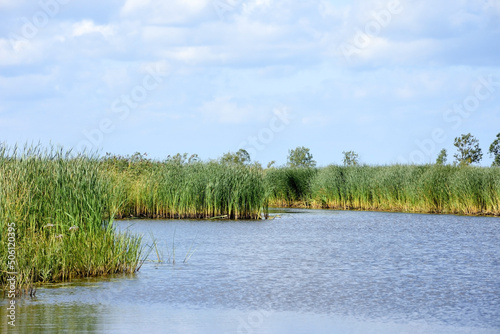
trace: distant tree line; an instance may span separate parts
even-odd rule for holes
[[[482,150],[479,145],[479,141],[471,133],[467,133],[455,138],[454,145],[458,150],[453,156],[455,159],[452,165],[467,166],[481,161],[483,156]],[[293,168],[314,168],[317,164],[312,155],[309,148],[303,146],[299,146],[294,149],[290,149],[288,153],[286,166]],[[236,153],[228,152],[216,160],[224,164],[249,165],[262,168],[259,162],[252,162],[250,154],[245,149],[239,149]],[[190,164],[200,162],[200,159],[196,153],[190,156],[186,153],[182,154],[178,154],[167,157],[166,162],[174,162],[180,164]],[[493,160],[492,167],[500,167],[500,133],[498,133],[495,140],[491,144],[488,151]],[[342,151],[342,162],[344,166],[355,166],[359,165],[359,156],[355,151]],[[147,154],[135,153],[134,155],[125,157],[118,156],[114,156],[108,153],[105,159],[111,159],[126,160],[131,162],[146,161]],[[443,148],[438,155],[435,164],[438,165],[446,165],[448,160],[448,155],[447,150]],[[275,166],[276,162],[272,161],[267,164],[267,168],[271,168]]]
[[[455,159],[453,164],[460,166],[467,166],[481,161],[483,154],[478,140],[470,133],[454,138],[454,145],[458,150],[453,156]],[[301,146],[290,150],[289,149],[286,166],[296,168],[311,168],[316,166],[316,161],[314,160],[309,148]],[[251,159],[247,151],[241,149],[235,153],[226,153],[220,160],[224,162],[241,163],[245,164],[250,163]],[[488,151],[490,155],[494,160],[492,164],[493,167],[500,167],[500,133],[498,133],[495,140],[491,144]],[[355,166],[359,165],[359,155],[353,151],[342,151],[343,156],[342,161],[344,166]],[[448,158],[446,149],[442,149],[439,154],[435,163],[438,165],[446,165]],[[270,168],[276,163],[272,160],[267,167]]]
[[[457,153],[453,155],[455,159],[454,165],[465,166],[481,162],[483,155],[482,150],[479,145],[479,141],[470,133],[454,138],[454,145],[457,149]],[[498,133],[495,140],[491,144],[488,152],[493,159],[492,166],[495,167],[500,167],[500,133]],[[442,149],[439,154],[436,160],[436,164],[443,165],[447,163],[447,153],[446,149]]]
[[[457,149],[457,151],[454,155],[455,160],[453,163],[454,165],[465,166],[480,162],[483,156],[482,150],[479,145],[479,141],[470,133],[454,138],[454,145]],[[292,167],[315,167],[316,163],[309,149],[305,147],[298,147],[289,151],[287,162],[287,166]],[[500,133],[498,133],[495,140],[491,144],[488,151],[493,160],[492,167],[500,167]],[[342,161],[344,166],[355,166],[359,164],[359,155],[353,151],[342,151],[343,157]],[[445,165],[447,162],[447,153],[446,149],[442,149],[439,154],[436,160],[436,164],[441,165]]]

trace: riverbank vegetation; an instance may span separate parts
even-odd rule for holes
[[[361,210],[375,210],[432,213],[500,215],[500,132],[490,146],[489,153],[494,159],[491,167],[476,167],[472,165],[480,162],[483,155],[477,139],[469,133],[455,138],[454,143],[457,149],[453,165],[446,165],[447,153],[445,149],[441,150],[435,164],[419,165],[406,165],[372,166],[360,164],[358,155],[353,151],[343,151],[343,166],[333,165],[321,168],[315,168],[316,163],[308,148],[300,147],[289,151],[287,166],[279,168],[268,168],[265,172],[268,199],[271,206],[282,206]]]
[[[102,166],[98,158],[83,155],[71,158],[61,149],[43,149],[39,147],[27,147],[23,150],[0,148],[0,259],[1,265],[0,284],[6,288],[9,278],[15,278],[15,284],[8,284],[9,295],[13,294],[18,295],[33,289],[33,284],[40,282],[52,282],[68,280],[74,277],[86,277],[117,273],[134,273],[140,266],[142,246],[140,237],[117,233],[112,224],[113,216],[110,192],[112,186],[109,179],[104,178]]]
[[[332,165],[327,167],[315,169],[303,169],[299,171],[289,168],[276,169],[266,172],[270,193],[269,201],[271,206],[281,206],[360,210],[374,210],[431,213],[467,214],[472,215],[500,215],[500,168],[441,165],[343,166]]]
[[[161,161],[147,158],[145,154],[122,157],[108,154],[104,157],[67,152],[53,147],[46,149],[36,146],[19,149],[0,146],[0,258],[1,264],[0,283],[5,287],[11,272],[15,272],[17,289],[31,287],[34,283],[62,281],[75,277],[85,277],[125,272],[130,273],[140,269],[143,248],[140,237],[119,233],[113,227],[114,218],[192,218],[201,219],[217,217],[232,219],[266,219],[268,207],[293,207],[462,214],[500,215],[500,167],[477,167],[466,164],[444,164],[373,166],[360,164],[358,156],[354,151],[345,152],[344,165],[317,167],[308,149],[301,147],[290,151],[288,166],[263,168],[259,163],[251,163],[248,153],[243,150],[226,154],[218,160],[202,161],[195,155],[179,154]],[[9,237],[15,241],[15,249],[9,241]]]
[[[139,154],[129,157],[109,156],[101,158],[91,155],[75,155],[53,147],[48,149],[37,146],[10,149],[2,145],[0,149],[0,259],[1,263],[0,284],[5,288],[12,276],[16,279],[16,294],[30,290],[35,283],[64,281],[72,278],[95,276],[117,273],[132,273],[140,268],[142,248],[140,237],[115,232],[113,218],[138,217],[163,218],[199,218],[222,217],[233,219],[259,219],[268,211],[262,171],[257,166],[226,162],[202,162],[194,156],[187,160],[185,156],[177,155],[164,161],[154,161]]]
[[[112,186],[109,194],[112,199],[112,210],[117,217],[188,218],[209,218],[219,216],[226,216],[230,219],[261,219],[261,214],[266,212],[267,202],[262,169],[257,165],[246,165],[241,163],[211,161],[207,162],[202,162],[197,159],[188,159],[186,155],[179,154],[164,161],[154,161],[141,154],[136,154],[132,157],[108,156],[102,160],[103,178],[109,181]]]
[[[311,156],[302,147],[290,152],[296,155],[301,150],[307,161],[302,166],[297,158],[293,165],[263,169],[258,163],[251,163],[244,153],[226,154],[218,161],[201,162],[196,156],[178,155],[159,162],[148,158],[143,154],[137,154],[131,157],[108,156],[101,161],[104,178],[113,186],[110,191],[112,210],[116,217],[184,218],[206,218],[222,216],[232,219],[259,219],[267,215],[267,207],[292,207],[360,210],[371,210],[479,215],[500,215],[500,168],[463,165],[441,165],[437,164],[372,166],[359,164],[357,156],[354,152],[346,152],[354,163],[350,164],[315,167]]]

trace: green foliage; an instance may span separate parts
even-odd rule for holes
[[[182,159],[173,158],[162,162],[156,161],[138,161],[126,164],[126,170],[118,167],[124,165],[120,161],[116,167],[116,160],[103,161],[106,177],[113,186],[110,195],[113,199],[114,209],[118,217],[125,217],[132,216],[136,217],[173,218],[205,218],[226,215],[230,218],[241,219],[247,218],[258,219],[262,211],[267,208],[263,180],[263,171],[259,164],[244,164],[240,162],[229,161],[221,162],[205,162],[197,161],[189,163]]]
[[[343,156],[343,162],[344,166],[355,166],[359,164],[359,158],[358,154],[353,151],[344,151],[342,152]]]
[[[446,165],[429,165],[357,166],[331,166],[319,169],[311,184],[312,207],[347,209],[380,210],[412,212],[427,212],[469,214],[500,214],[500,169],[476,167],[461,167]]]
[[[289,154],[287,160],[287,166],[294,168],[314,168],[316,165],[316,161],[314,160],[309,148],[301,147],[296,147],[298,148],[289,150]]]
[[[201,160],[198,155],[199,154],[193,154],[189,157],[188,162],[188,164],[196,163],[201,161]]]
[[[469,133],[455,138],[454,142],[454,146],[456,146],[458,151],[454,156],[458,164],[462,166],[469,165],[480,162],[482,158],[482,152],[477,139]]]
[[[267,169],[265,173],[265,184],[267,193],[267,197],[271,205],[276,206],[291,206],[296,205],[305,206],[309,205],[311,192],[310,188],[312,179],[317,172],[316,168],[297,168],[281,167],[279,168],[275,168]]]
[[[234,153],[229,152],[224,154],[220,159],[221,163],[230,163],[239,165],[243,165],[248,164],[251,162],[251,158],[249,154],[246,150],[242,149],[241,149]]]
[[[188,153],[185,153],[183,154],[178,153],[173,156],[167,156],[167,161],[172,163],[179,164],[185,164],[188,158]],[[130,161],[133,162],[135,161]]]
[[[139,258],[141,253],[140,238],[116,233],[112,225],[113,214],[109,193],[111,185],[103,176],[99,160],[94,157],[81,155],[73,157],[61,148],[42,149],[38,146],[10,150],[4,147],[0,150],[0,262],[8,264],[6,224],[15,224],[16,246],[16,278],[18,287],[28,286],[37,282],[51,282],[79,276],[92,276],[111,273],[134,272],[139,266]],[[0,274],[0,284],[6,284],[7,273],[3,270]]]
[[[447,161],[447,153],[446,149],[442,149],[439,154],[436,160],[436,165],[445,165]]]
[[[325,208],[473,214],[500,214],[500,168],[460,167],[443,164],[427,165],[360,166],[353,163],[358,158],[352,151],[345,166],[330,165],[324,168],[313,168],[315,163],[308,149],[301,147],[290,151],[289,164],[295,166],[263,169],[258,163],[249,164],[249,154],[242,150],[222,161],[201,162],[196,155],[178,154],[163,161],[150,160],[146,154],[137,153],[131,156],[116,156],[108,154],[102,159],[89,155],[73,156],[59,148],[42,149],[38,146],[10,149],[1,144],[0,149],[0,262],[8,264],[7,224],[14,222],[16,226],[17,273],[18,286],[29,286],[35,282],[47,282],[65,280],[75,277],[137,271],[140,266],[141,238],[115,232],[112,223],[113,217],[202,218],[226,216],[232,219],[260,219],[262,212],[266,213],[268,205],[318,207]],[[459,143],[463,149],[470,146],[475,150],[474,138],[465,136]],[[461,157],[469,163],[476,161],[467,150]],[[0,283],[5,285],[7,276],[4,269],[0,274]],[[497,153],[500,133],[490,152]]]
[[[273,160],[271,161],[267,164],[267,168],[270,169],[268,168],[273,168],[276,163],[277,162]]]
[[[498,133],[496,137],[497,137],[492,143],[489,148],[489,152],[491,157],[495,159],[494,160],[491,166],[500,167],[500,133]]]

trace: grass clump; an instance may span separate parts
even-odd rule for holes
[[[102,175],[101,165],[98,159],[91,156],[81,155],[73,157],[61,148],[44,149],[39,146],[27,146],[22,149],[2,147],[0,149],[0,260],[4,269],[0,272],[0,283],[5,286],[10,272],[16,272],[16,285],[20,293],[22,289],[37,283],[62,281],[76,277],[85,277],[124,272],[131,273],[140,267],[141,241],[139,237],[116,233],[112,224],[113,216],[110,192],[112,185]],[[7,231],[9,225],[14,225],[15,243],[15,263],[12,268],[6,266],[9,260]]]

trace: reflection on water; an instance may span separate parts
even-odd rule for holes
[[[34,301],[18,301],[16,309],[15,327],[7,326],[5,305],[0,312],[2,319],[2,329],[7,328],[8,332],[31,333],[51,333],[66,332],[75,333],[98,332],[100,317],[98,311],[98,307],[94,305],[46,303],[41,303]],[[2,330],[2,333],[6,332]]]
[[[53,332],[58,329],[87,332],[140,332],[147,328],[152,332],[189,333],[299,333],[304,332],[391,333],[500,333],[500,220],[496,218],[305,210],[280,210],[282,218],[269,221],[118,221],[119,228],[143,234],[148,243],[152,232],[159,246],[160,257],[171,263],[154,263],[158,256],[153,252],[138,274],[94,280],[84,280],[39,289],[35,300],[25,300],[18,306],[16,323],[25,331]],[[191,249],[195,253],[186,264],[182,262]],[[4,299],[0,313],[4,319],[6,301]],[[171,264],[175,252],[176,265]]]

